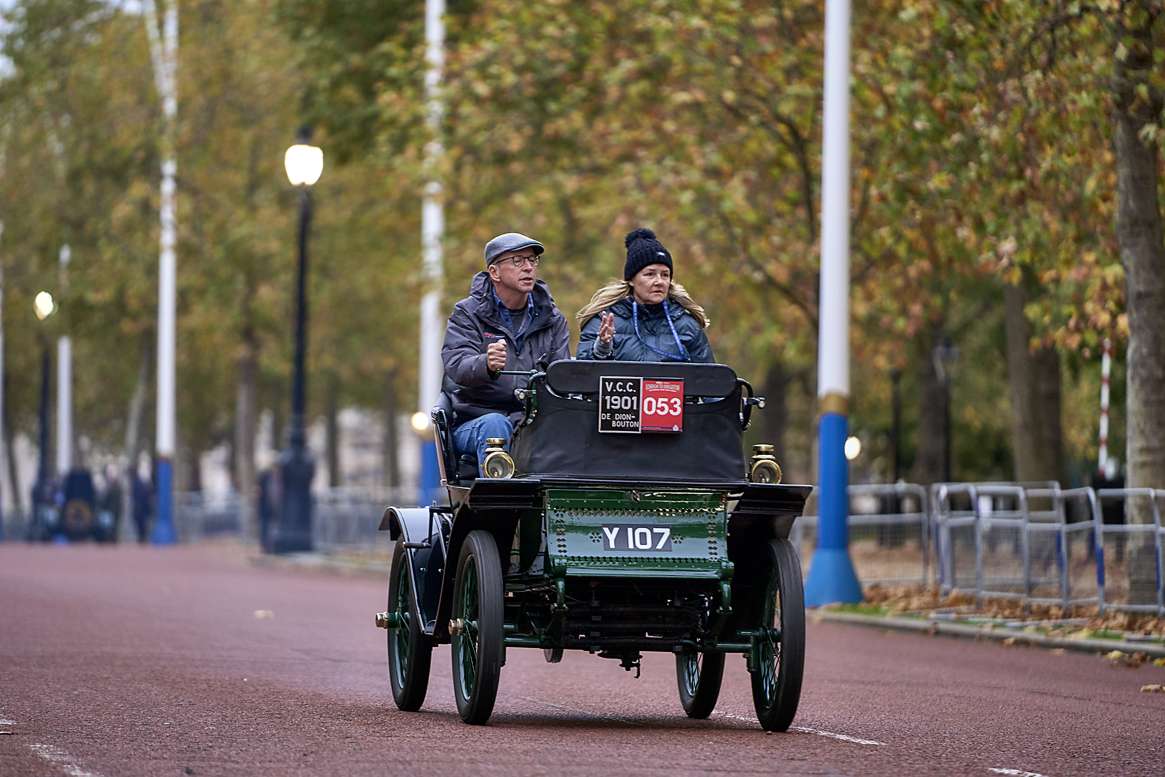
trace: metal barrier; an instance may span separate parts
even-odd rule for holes
[[[1101,610],[1108,608],[1134,612],[1165,612],[1165,588],[1162,584],[1163,547],[1165,538],[1161,523],[1160,501],[1165,500],[1165,490],[1139,489],[1103,489],[1095,492],[1099,506],[1097,522],[1097,575]],[[1111,504],[1117,499],[1123,512],[1118,516],[1109,516],[1111,520],[1121,520],[1118,524],[1105,522],[1103,511],[1106,504]],[[1153,522],[1126,523],[1130,507],[1139,507]],[[1124,574],[1111,575],[1114,569]]]
[[[373,546],[377,541],[377,531],[381,515],[387,505],[395,503],[405,494],[387,489],[365,489],[337,488],[313,493],[313,510],[312,531],[314,548],[323,551],[344,547]],[[194,542],[214,537],[235,536],[248,541],[257,541],[258,537],[244,537],[244,499],[237,493],[210,496],[196,492],[175,494],[175,526],[180,542]],[[256,520],[255,531],[259,528]]]
[[[848,488],[851,553],[859,579],[866,583],[895,584],[926,584],[930,581],[931,545],[928,497],[925,489],[918,484],[900,483],[893,484],[871,484],[853,485]],[[818,516],[814,514],[816,491],[803,517],[795,521],[790,539],[807,561],[810,557],[816,536]]]
[[[357,489],[336,488],[321,492],[316,495],[313,524],[313,543],[317,550],[327,551],[335,548],[372,547],[385,540],[378,536],[378,528],[382,514],[388,505],[403,503],[404,493],[391,490]]]
[[[1165,531],[1161,519],[1165,490],[1127,489],[1097,491],[1087,487],[1062,490],[1056,482],[1031,483],[938,483],[928,490],[911,483],[850,486],[850,550],[859,578],[864,584],[935,583],[943,594],[963,591],[979,599],[1004,598],[1031,604],[1067,606],[1095,605],[1101,610],[1165,613]],[[805,561],[811,560],[818,520],[812,498],[803,517],[796,522],[791,537]],[[1136,523],[1124,523],[1126,513],[1138,510]]]

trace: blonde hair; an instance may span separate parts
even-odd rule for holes
[[[593,317],[622,299],[633,294],[632,283],[624,280],[613,280],[596,291],[589,302],[576,314],[576,319],[582,327]],[[703,329],[710,325],[705,309],[694,301],[681,284],[670,282],[667,297],[677,303],[696,319]]]

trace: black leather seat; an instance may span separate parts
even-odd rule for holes
[[[458,455],[452,432],[457,423],[450,396],[442,390],[431,412],[431,417],[434,425],[437,453],[443,474],[448,482],[454,484],[474,480],[477,476],[477,467],[476,456],[469,454]]]

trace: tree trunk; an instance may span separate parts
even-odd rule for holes
[[[392,489],[398,488],[400,484],[399,444],[397,424],[398,408],[398,398],[396,388],[396,372],[391,370],[386,374],[384,392],[384,416],[383,461],[384,483],[387,488]]]
[[[920,404],[918,431],[919,438],[916,447],[916,456],[912,472],[912,481],[926,485],[944,480],[944,459],[946,447],[945,417],[947,394],[933,357],[935,346],[941,341],[941,330],[936,329],[932,336],[922,338],[923,347],[915,355]]]
[[[138,375],[128,408],[124,452],[126,459],[126,470],[123,475],[123,484],[121,502],[121,514],[123,518],[119,532],[119,540],[126,540],[132,523],[133,507],[133,476],[137,469],[141,447],[141,422],[145,407],[150,371],[152,338],[148,336],[142,338],[139,363]]]
[[[254,518],[257,491],[256,460],[256,443],[258,420],[257,408],[259,347],[253,327],[249,325],[244,326],[241,339],[242,350],[236,366],[237,370],[234,452],[234,472],[237,488],[242,501],[241,515],[243,536],[248,539],[257,536]]]
[[[1155,4],[1144,0],[1123,14],[1118,42],[1129,51],[1124,62],[1114,57],[1115,139],[1118,196],[1116,232],[1122,261],[1126,271],[1127,306],[1130,334],[1127,355],[1127,449],[1128,483],[1130,487],[1165,488],[1165,366],[1165,249],[1158,193],[1158,153],[1156,144],[1143,142],[1139,136],[1145,125],[1156,122],[1161,110],[1160,96],[1149,90],[1150,101],[1136,95],[1138,85],[1153,90],[1148,78],[1154,68],[1153,29],[1158,17],[1146,9]]]
[[[326,435],[327,464],[329,488],[338,488],[341,484],[340,459],[340,433],[338,421],[339,388],[338,381],[334,375],[329,378],[327,386],[325,431]]]
[[[1024,312],[1027,296],[1024,287],[1008,285],[1004,288],[1006,332],[1006,346],[1013,438],[1014,477],[1019,482],[1060,481],[1063,470],[1061,407],[1061,377],[1058,351],[1053,348],[1039,348],[1034,351],[1029,347],[1033,330]]]
[[[789,419],[787,401],[789,387],[791,379],[780,359],[776,358],[770,365],[765,375],[763,389],[760,393],[766,398],[765,408],[759,413],[762,418],[764,442],[774,445],[774,454],[783,467],[787,466],[786,455],[786,437]]]
[[[284,428],[285,416],[282,402],[276,401],[273,405],[271,412],[272,414],[272,448],[276,451],[282,451],[286,446],[288,441],[284,437]]]
[[[1116,234],[1125,273],[1129,338],[1127,354],[1127,481],[1129,487],[1165,488],[1165,358],[1165,249],[1158,192],[1158,152],[1155,140],[1142,140],[1141,129],[1157,123],[1162,107],[1161,94],[1154,89],[1150,76],[1155,69],[1153,35],[1159,14],[1158,3],[1142,0],[1122,5],[1117,34],[1118,51],[1126,52],[1126,57],[1114,56],[1113,98],[1117,188]],[[1155,601],[1156,557],[1151,544],[1134,549],[1129,564],[1130,600],[1136,604]],[[1150,523],[1153,517],[1145,500],[1131,500],[1127,514],[1132,523]]]
[[[202,451],[198,448],[194,446],[189,446],[185,448],[186,454],[186,479],[185,490],[192,492],[201,492],[202,488],[201,469],[201,457]]]
[[[5,450],[10,491],[12,495],[14,513],[22,522],[25,515],[23,508],[22,491],[15,453],[14,435],[9,408],[9,403],[6,398],[2,408],[3,416],[3,442]],[[4,383],[4,394],[5,398],[9,397],[8,373],[4,372],[2,379]]]

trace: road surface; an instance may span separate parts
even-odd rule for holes
[[[146,547],[0,545],[0,775],[99,777],[178,775],[550,774],[583,776],[720,774],[979,775],[1165,775],[1165,694],[1139,692],[1142,685],[1165,682],[1165,669],[1114,667],[1099,657],[810,622],[804,691],[793,732],[767,735],[755,723],[744,659],[730,656],[717,709],[709,721],[690,721],[679,708],[672,657],[648,654],[638,681],[614,662],[571,651],[557,666],[544,663],[541,651],[510,649],[491,725],[473,728],[460,723],[453,700],[448,646],[436,649],[428,697],[420,713],[400,713],[393,705],[386,677],[385,632],[373,627],[374,612],[385,609],[386,585],[382,579],[255,565],[237,546]]]

